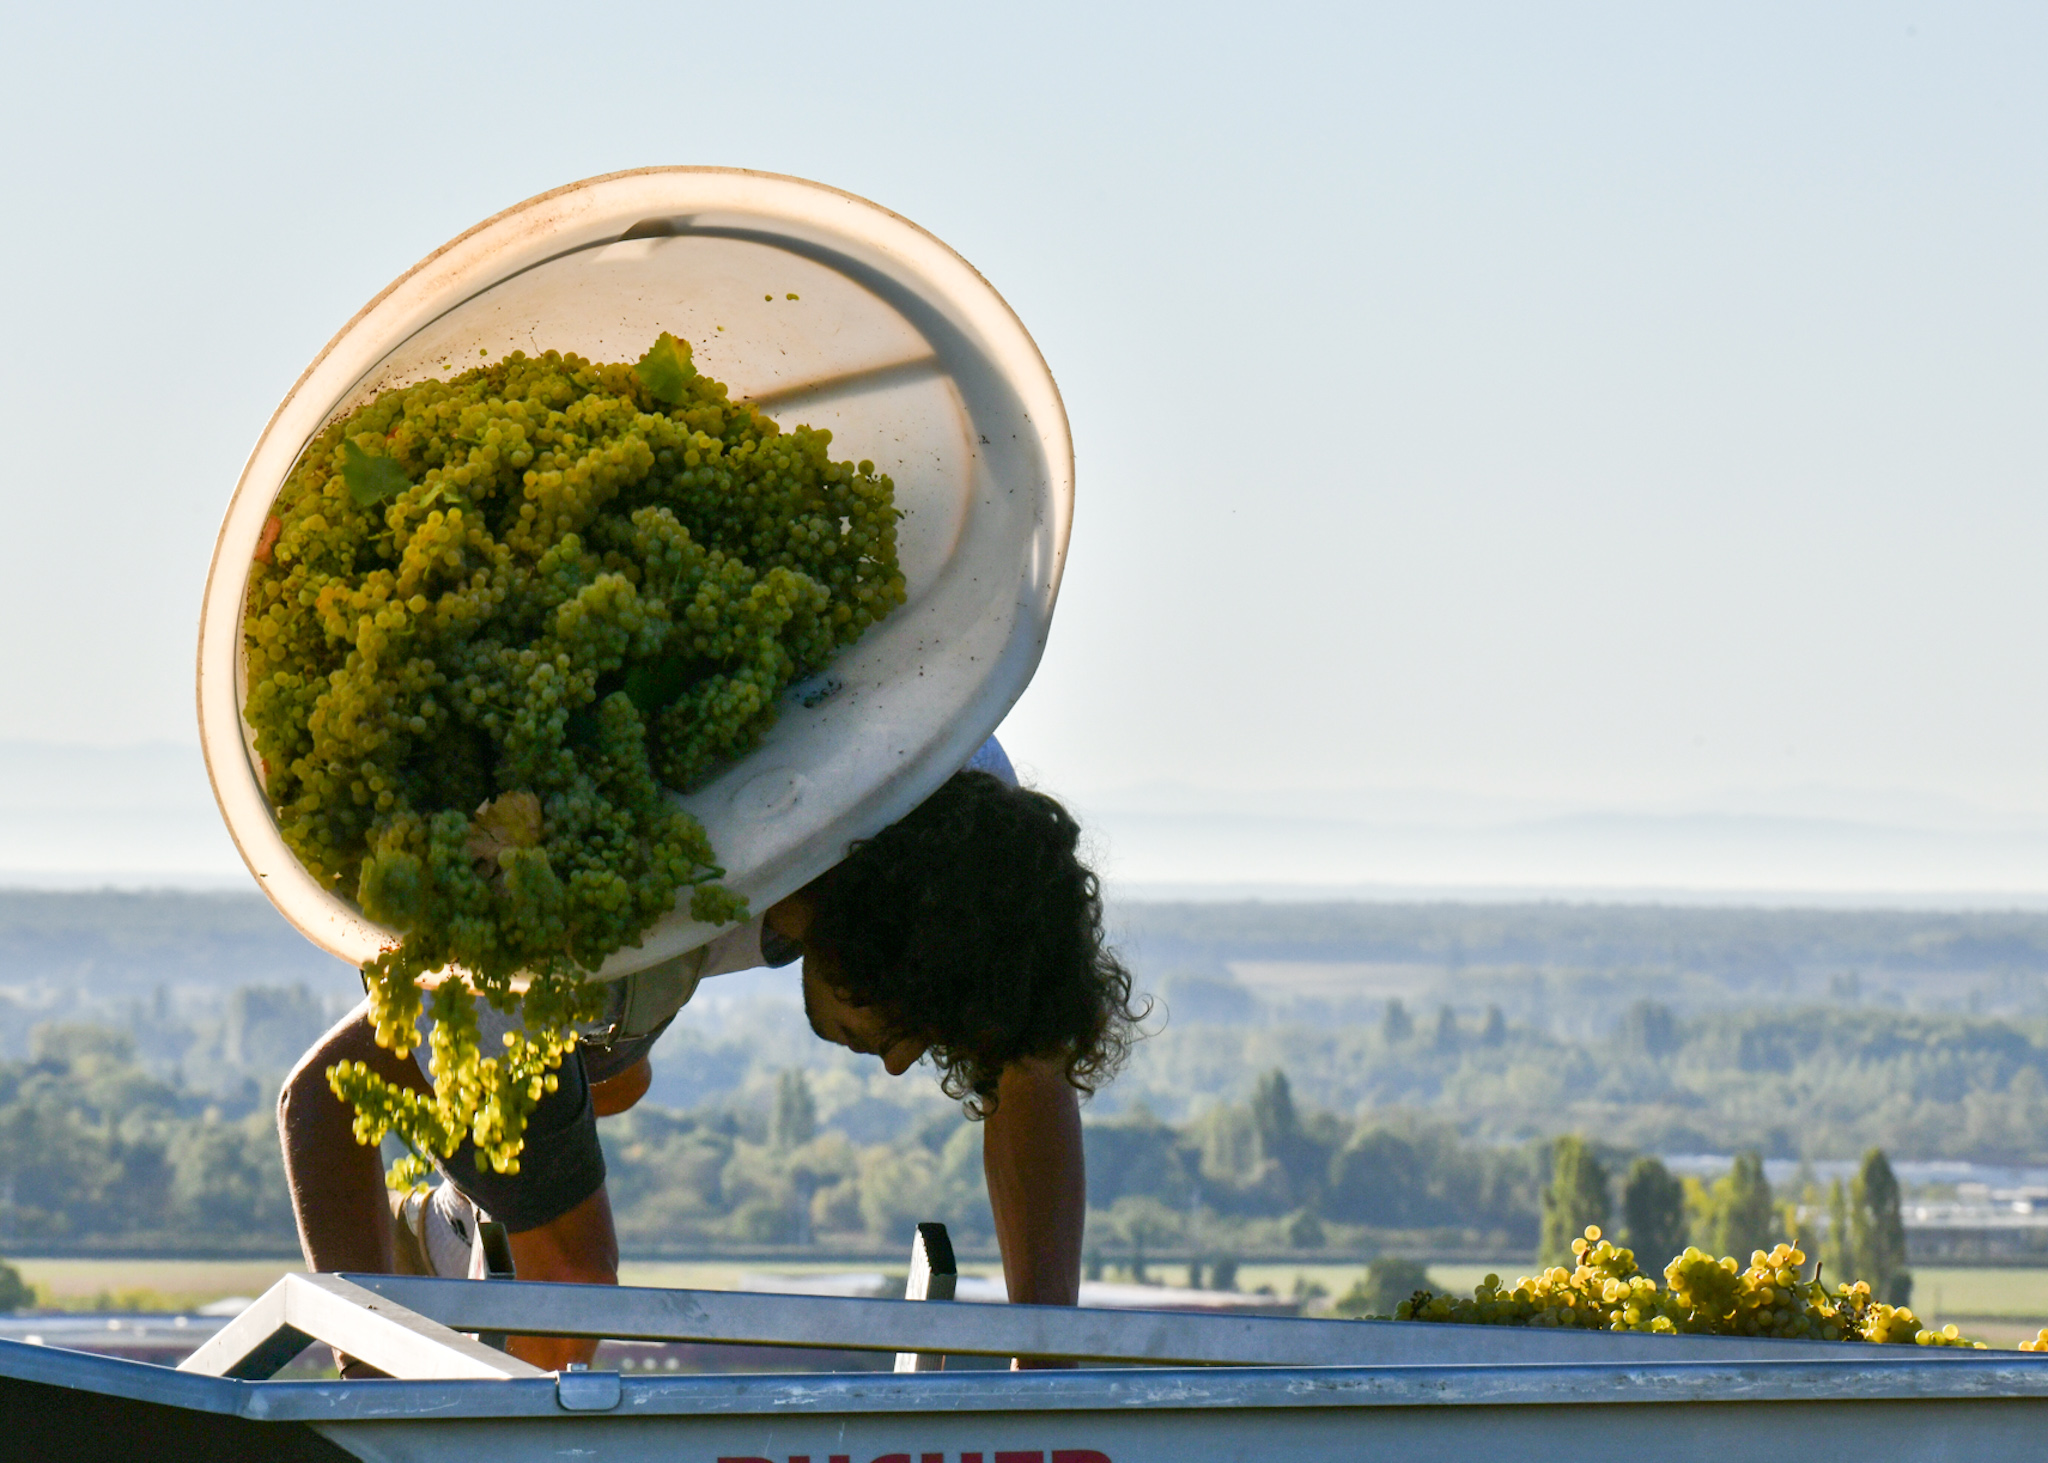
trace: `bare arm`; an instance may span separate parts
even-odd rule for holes
[[[1078,1099],[1056,1063],[1032,1061],[1012,1065],[1001,1077],[996,1108],[984,1125],[984,1170],[1011,1303],[1074,1305],[1078,1298],[1086,1204],[1085,1168]]]
[[[366,1003],[355,1008],[321,1038],[287,1077],[279,1098],[279,1129],[287,1178],[306,1264],[314,1271],[388,1273],[395,1267],[393,1223],[379,1150],[355,1142],[353,1109],[333,1094],[324,1071],[339,1061],[362,1061],[386,1080],[426,1093],[429,1087],[414,1061],[379,1047],[365,1015]]]
[[[324,1071],[336,1062],[362,1060],[387,1080],[425,1093],[431,1090],[415,1062],[378,1046],[360,1005],[317,1042],[287,1078],[279,1098],[279,1126],[287,1177],[305,1258],[311,1270],[389,1273],[395,1268],[393,1220],[379,1150],[355,1142],[352,1109],[331,1092]],[[618,1253],[608,1196],[603,1188],[549,1224],[508,1235],[517,1272],[522,1279],[616,1284]],[[546,1369],[591,1359],[596,1342],[569,1338],[513,1337],[508,1346],[514,1355]],[[619,1091],[610,1096],[628,1107],[640,1093]],[[645,1090],[645,1073],[630,1074],[640,1089]]]
[[[618,1248],[607,1190],[603,1187],[563,1215],[537,1228],[508,1234],[518,1279],[593,1284],[617,1284]],[[598,1344],[595,1339],[555,1337],[515,1336],[508,1338],[508,1349],[514,1356],[547,1370],[558,1370],[573,1362],[590,1363]]]

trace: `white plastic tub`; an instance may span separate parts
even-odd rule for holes
[[[445,245],[391,285],[339,332],[285,397],[254,449],[227,510],[208,578],[199,645],[198,704],[202,741],[216,798],[244,860],[281,913],[323,950],[360,964],[397,938],[318,886],[284,845],[263,792],[245,721],[241,623],[249,565],[276,494],[307,442],[329,421],[386,388],[456,371],[514,351],[570,350],[597,360],[636,359],[663,329],[691,341],[698,366],[787,425],[830,427],[835,459],[869,459],[895,479],[908,602],[811,682],[793,689],[764,745],[679,803],[702,821],[735,889],[758,909],[796,890],[929,795],[999,724],[1038,666],[1059,585],[1072,511],[1072,440],[1055,383],[1029,335],[998,294],[962,258],[915,225],[865,200],[804,180],[728,169],[652,168],[587,180],[520,203]],[[714,932],[675,912],[598,972],[616,978],[694,947]]]

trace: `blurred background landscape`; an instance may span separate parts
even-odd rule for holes
[[[1071,800],[1106,879],[1113,937],[1157,1007],[1125,1073],[1088,1106],[1090,1283],[1318,1311],[1532,1268],[1549,1220],[1600,1213],[1628,1234],[1638,1176],[1664,1174],[1660,1242],[1798,1234],[1824,1249],[1833,1209],[1885,1155],[1916,1308],[2008,1344],[2048,1322],[2048,451],[2048,12],[2026,4],[1277,6],[1044,4],[1027,11],[793,4],[707,43],[694,13],[622,0],[593,28],[536,5],[364,4],[340,20],[316,8],[30,9],[12,18],[0,157],[21,226],[0,232],[0,423],[11,562],[0,589],[0,1251],[21,1273],[9,1335],[94,1337],[250,1296],[297,1258],[270,1110],[281,1074],[361,990],[255,894],[214,808],[192,732],[192,632],[213,537],[249,446],[305,362],[386,282],[483,217],[569,180],[653,163],[745,166],[823,180],[911,217],[973,262],[1025,320],[1063,390],[1078,456],[1075,530],[1054,635],[1001,735],[1028,780]],[[629,1280],[884,1288],[899,1281],[913,1222],[944,1219],[981,1275],[994,1268],[976,1129],[919,1073],[898,1081],[807,1033],[788,971],[711,982],[658,1047],[648,1100],[605,1128]],[[489,125],[540,55],[553,125]]]
[[[1111,929],[1155,1009],[1126,1072],[1088,1106],[1090,1280],[1269,1294],[1289,1307],[1328,1308],[1379,1264],[1416,1261],[1437,1285],[1533,1268],[1558,1136],[1583,1134],[1608,1176],[1611,1228],[1625,1223],[1622,1175],[1652,1156],[1689,1189],[1676,1240],[1726,1234],[1713,1197],[1739,1151],[1762,1154],[1769,1226],[1821,1248],[1829,1188],[1879,1148],[1897,1172],[1917,1305],[2017,1338],[2048,1312],[2048,913],[1549,902],[1125,900],[1111,905]],[[314,951],[255,894],[221,890],[93,891],[0,890],[0,1244],[45,1306],[197,1307],[291,1264],[296,1249],[271,1112],[281,1075],[361,991],[354,971]],[[764,1275],[899,1273],[911,1227],[938,1218],[986,1274],[996,1261],[974,1126],[919,1072],[900,1079],[809,1034],[791,973],[760,970],[708,982],[655,1052],[653,1089],[637,1110],[603,1124],[620,1233],[629,1261],[676,1282],[762,1284]]]

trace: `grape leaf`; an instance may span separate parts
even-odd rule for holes
[[[657,401],[672,406],[684,400],[688,391],[688,384],[697,374],[691,359],[689,345],[664,331],[656,342],[634,367],[635,375]]]
[[[410,487],[410,480],[397,462],[388,457],[370,455],[353,439],[346,439],[343,444],[344,461],[343,474],[351,499],[358,508],[368,509]]]
[[[473,858],[495,861],[506,848],[532,848],[540,842],[543,830],[542,809],[538,797],[530,791],[519,790],[504,794],[480,806],[471,823],[466,849]]]

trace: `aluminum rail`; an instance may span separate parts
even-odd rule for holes
[[[902,1301],[526,1282],[491,1282],[352,1274],[352,1284],[456,1331],[962,1355],[1037,1357],[1151,1365],[1312,1366],[1471,1364],[1830,1358],[1870,1353],[1860,1344],[1388,1322],[1298,1319],[1017,1305],[965,1306]],[[1947,1349],[1937,1354],[1943,1361],[1971,1354]],[[1936,1356],[1935,1348],[1913,1348],[1915,1355]]]
[[[834,1418],[940,1414],[1181,1411],[1202,1414],[1207,1426],[1233,1411],[1478,1408],[1499,1406],[1572,1408],[1729,1403],[1940,1401],[2021,1401],[2035,1404],[2038,1423],[2048,1428],[2048,1362],[2012,1353],[1982,1353],[1958,1366],[1932,1360],[1919,1348],[1899,1347],[1902,1356],[1819,1361],[1635,1364],[1530,1363],[1507,1366],[1131,1369],[1077,1371],[700,1375],[576,1373],[510,1382],[244,1383],[243,1415],[289,1421],[349,1417],[540,1418],[580,1410],[559,1400],[560,1384],[582,1376],[616,1381],[614,1417]],[[1772,1440],[1780,1457],[1787,1439]]]
[[[730,1460],[734,1463],[912,1463],[1234,1463],[1283,1458],[1295,1463],[1397,1463],[1468,1452],[1494,1463],[1639,1463],[1647,1457],[1703,1463],[1866,1462],[1872,1452],[1974,1463],[2040,1456],[2048,1427],[2048,1358],[1985,1351],[1947,1360],[1915,1347],[1841,1347],[1833,1360],[1295,1368],[1284,1367],[878,1374],[724,1376],[576,1374],[491,1380],[249,1382],[0,1341],[0,1395],[13,1405],[7,1455],[53,1413],[69,1409],[73,1430],[31,1456],[216,1462],[225,1456],[306,1459],[367,1459],[411,1463],[555,1463],[567,1456],[618,1463]],[[1555,1357],[1576,1349],[1568,1332],[1542,1335]]]
[[[178,1371],[253,1380],[268,1378],[316,1340],[325,1342],[397,1378],[504,1379],[548,1376],[542,1370],[332,1274],[289,1275],[283,1278],[178,1365]]]

